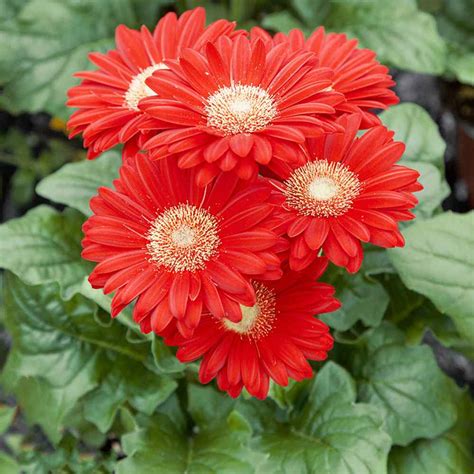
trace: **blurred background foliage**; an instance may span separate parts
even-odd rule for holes
[[[0,0],[0,215],[3,222],[28,212],[28,223],[11,225],[0,238],[12,236],[21,229],[32,239],[39,238],[57,264],[53,269],[32,271],[26,261],[19,277],[7,274],[0,321],[7,329],[0,336],[0,361],[3,365],[13,337],[14,345],[2,374],[2,387],[17,398],[1,393],[0,413],[0,472],[63,472],[112,472],[117,459],[130,455],[118,468],[118,473],[182,471],[189,453],[182,440],[196,432],[197,459],[222,436],[215,459],[232,455],[244,463],[224,466],[222,472],[245,472],[262,462],[260,449],[276,453],[266,472],[303,472],[304,463],[320,464],[323,454],[314,448],[302,464],[285,464],[277,450],[292,452],[295,441],[272,432],[275,419],[296,425],[304,437],[313,433],[304,418],[341,411],[360,420],[348,428],[349,434],[364,428],[375,441],[366,451],[372,474],[386,472],[377,459],[388,452],[389,442],[374,420],[379,416],[364,411],[369,404],[379,405],[391,425],[389,432],[397,447],[392,449],[389,460],[389,474],[471,473],[469,400],[449,386],[424,346],[410,347],[424,340],[436,351],[438,364],[461,385],[474,385],[473,350],[466,314],[457,308],[443,317],[446,302],[435,293],[408,290],[406,274],[418,281],[426,276],[408,268],[415,248],[390,260],[385,252],[369,249],[362,271],[353,278],[334,268],[324,277],[336,286],[345,308],[325,317],[339,341],[332,358],[351,371],[359,387],[342,367],[330,364],[320,373],[346,394],[328,393],[322,382],[290,385],[287,389],[273,386],[270,399],[263,404],[246,399],[235,402],[209,388],[184,383],[196,380],[196,367],[183,368],[161,342],[137,334],[126,310],[113,325],[107,313],[111,301],[82,282],[89,267],[77,257],[83,215],[89,214],[88,200],[99,184],[111,184],[121,159],[115,150],[93,163],[87,162],[79,140],[67,141],[66,121],[70,112],[64,105],[67,89],[76,83],[72,73],[91,67],[86,54],[114,48],[114,29],[121,22],[132,28],[145,24],[152,29],[163,13],[205,6],[209,22],[223,17],[236,20],[243,29],[258,25],[274,32],[300,28],[307,34],[320,25],[359,39],[361,46],[375,50],[381,62],[388,65],[398,84],[396,90],[404,103],[383,113],[383,120],[407,146],[403,160],[421,172],[424,187],[417,212],[420,221],[437,215],[442,209],[464,212],[474,207],[474,6],[473,0],[119,0]],[[394,397],[393,392],[373,393],[370,369],[382,379],[403,383],[419,376],[426,393],[414,388],[398,414],[390,414],[383,397]],[[430,228],[409,228],[422,239],[436,238],[436,228],[452,226],[449,213]],[[463,246],[468,254],[468,233],[446,243],[446,252]],[[321,412],[298,411],[314,399],[321,403]],[[439,409],[431,417],[423,412],[426,398]],[[415,412],[424,418],[423,427],[409,422]],[[40,205],[53,201],[58,210],[71,206],[64,214]],[[260,436],[251,449],[246,447],[252,431]],[[383,363],[390,359],[402,367],[398,372]],[[448,457],[453,463],[443,471],[438,468]],[[323,424],[316,433],[323,438],[328,427]],[[20,261],[13,248],[11,261]],[[330,395],[336,400],[324,405]]]

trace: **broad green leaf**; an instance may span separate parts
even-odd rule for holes
[[[333,269],[325,275],[325,279],[336,287],[336,297],[341,301],[342,305],[341,309],[331,313],[321,315],[320,318],[333,328],[339,331],[344,331],[350,328],[359,320],[368,326],[377,326],[382,319],[389,302],[389,298],[387,293],[381,284],[373,278],[362,274],[362,272],[355,275],[347,275],[343,270],[331,268]]]
[[[308,381],[297,382],[293,380],[289,380],[288,386],[281,386],[271,380],[268,396],[270,398],[277,404],[280,409],[290,412],[295,408],[295,404],[298,402],[308,385]]]
[[[40,449],[36,446],[29,451],[25,450],[18,455],[18,461],[21,471],[16,471],[25,474],[44,474],[48,473],[61,474],[71,473],[78,474],[90,474],[88,473],[101,474],[112,473],[115,463],[114,454],[110,455],[97,451],[95,453],[85,452],[79,441],[68,433],[54,451]]]
[[[270,456],[263,471],[275,474],[317,472],[321,474],[382,474],[386,473],[387,456],[390,446],[390,438],[382,429],[383,421],[377,407],[365,404],[355,403],[355,395],[354,384],[350,376],[345,370],[329,361],[316,377],[310,397],[303,412],[294,414],[288,425],[282,425],[273,431],[264,432],[259,441],[259,448]]]
[[[26,134],[15,128],[11,128],[5,133],[0,135],[0,161],[17,168],[10,183],[11,189],[11,197],[15,205],[20,208],[30,208],[34,195],[34,189],[37,181],[55,171],[65,163],[86,155],[66,141],[49,137],[46,143],[37,131]],[[36,152],[40,148],[39,156]]]
[[[0,453],[0,472],[3,474],[17,474],[20,472],[19,467],[15,460],[10,456],[5,453],[1,452]]]
[[[406,288],[398,275],[383,275],[380,280],[389,295],[390,302],[385,315],[385,318],[395,323],[399,322],[410,316],[413,311],[414,311],[426,302],[426,299],[421,295]]]
[[[470,0],[439,0],[435,2],[425,0],[420,3],[435,16],[440,34],[446,40],[448,48],[447,67],[446,75],[450,76],[454,75],[461,82],[468,84],[474,85],[474,25],[472,19],[474,15],[474,3]]]
[[[266,15],[263,22],[264,27],[286,32],[293,28],[302,28],[308,34],[321,23],[329,30],[344,33],[359,40],[361,47],[373,49],[381,62],[400,68],[420,72],[438,74],[444,71],[446,63],[446,45],[437,30],[435,21],[432,16],[418,10],[415,0],[373,0],[361,2],[357,0],[333,1],[329,2],[293,0],[292,4],[299,14],[301,21],[284,12]]]
[[[175,7],[179,13],[183,13],[184,11],[198,7],[204,7],[206,10],[206,19],[208,24],[215,21],[225,18],[236,20],[235,18],[231,18],[229,13],[228,2],[221,2],[217,3],[212,0],[183,0],[179,2],[178,1]],[[239,26],[243,28],[243,26],[239,21]]]
[[[361,339],[366,346],[369,353],[373,353],[378,349],[388,345],[403,345],[405,342],[405,334],[396,326],[394,324],[384,320],[381,325],[375,328],[369,329],[362,334]],[[367,354],[363,353],[363,357],[367,357]]]
[[[423,108],[415,104],[409,103],[404,103],[392,107],[380,114],[380,118],[387,127],[395,132],[395,140],[402,141],[406,146],[405,152],[402,160],[408,167],[413,162],[421,162],[431,164],[442,170],[444,166],[443,158],[446,147],[445,143],[440,134],[437,125]]]
[[[364,259],[362,264],[361,271],[367,276],[371,276],[378,275],[384,273],[395,273],[395,270],[388,256],[386,249],[365,243],[364,248]]]
[[[16,206],[21,207],[19,208],[25,207],[32,201],[34,194],[34,188],[36,177],[34,171],[30,169],[22,168],[18,168],[12,177],[11,186],[12,198]]]
[[[155,335],[152,340],[152,352],[155,364],[157,368],[160,373],[169,374],[179,374],[183,372],[186,367],[186,365],[180,362],[176,357],[171,348],[164,343],[162,339]]]
[[[308,33],[307,29],[312,27],[306,25],[301,21],[294,16],[287,10],[282,11],[268,14],[263,18],[262,25],[265,28],[286,33],[293,29],[297,28],[302,30]],[[318,26],[314,23],[314,27]]]
[[[405,319],[398,323],[398,327],[403,331],[409,344],[416,344],[421,343],[425,334],[430,331],[442,345],[464,355],[469,359],[474,359],[474,345],[463,338],[459,333],[452,319],[446,315],[441,314],[434,305],[430,301],[425,298],[423,304],[413,310]]]
[[[94,289],[90,284],[87,277],[84,278],[78,292],[82,295],[94,302],[100,307],[110,314],[111,309],[112,295],[105,295],[101,289]],[[151,340],[153,336],[151,334],[147,335],[141,333],[139,326],[133,321],[131,308],[128,305],[115,319],[138,335],[140,339],[146,339]]]
[[[459,81],[470,85],[474,85],[474,51],[468,50],[460,45],[448,42],[448,61],[447,72],[455,75]]]
[[[189,383],[187,388],[188,402],[188,410],[197,425],[201,428],[206,429],[210,429],[214,428],[220,424],[222,424],[222,420],[226,419],[235,405],[235,401],[225,393],[217,391],[214,387],[193,384]]]
[[[425,334],[429,331],[446,347],[462,353],[469,358],[474,358],[474,346],[461,338],[451,318],[443,314],[425,297],[408,289],[397,275],[384,275],[381,280],[385,288],[390,293],[390,303],[384,318],[396,324],[404,333],[408,344],[417,344],[421,343]]]
[[[389,456],[389,474],[432,474],[436,473],[449,474],[472,474],[474,470],[474,455],[472,451],[472,444],[474,440],[474,406],[470,395],[466,392],[458,405],[458,416],[456,424],[453,428],[433,439],[418,440],[406,447],[394,447]]]
[[[414,211],[418,218],[422,218],[425,219],[431,217],[437,209],[439,209],[445,198],[449,196],[450,192],[450,189],[448,184],[438,169],[434,166],[430,164],[419,162],[411,162],[408,166],[418,171],[421,174],[419,180],[423,187],[423,189],[415,194],[419,202]]]
[[[117,25],[123,23],[135,28],[143,23],[153,24],[159,6],[168,2],[164,1],[152,2],[145,0],[84,0],[79,2],[74,0],[29,0],[19,11],[17,7],[5,22],[0,23],[0,81],[4,87],[3,94],[0,103],[13,113],[46,111],[51,114],[65,118],[69,115],[65,105],[67,89],[78,82],[72,75],[78,71],[88,69],[92,67],[87,58],[88,53],[92,51],[104,51],[114,48],[114,31]]]
[[[420,174],[420,181],[424,189],[416,194],[419,203],[414,212],[420,217],[425,218],[430,217],[450,192],[449,186],[444,178],[444,154],[446,146],[440,135],[436,124],[425,110],[416,104],[404,103],[391,108],[380,115],[381,119],[387,127],[395,132],[395,139],[404,142],[407,148],[400,163],[417,170]]]
[[[395,343],[384,343],[372,345],[372,350],[366,354],[355,354],[353,363],[355,375],[358,382],[359,400],[379,407],[383,412],[387,431],[394,443],[405,446],[412,441],[420,437],[433,438],[452,426],[456,418],[456,408],[452,399],[453,389],[452,383],[441,371],[437,365],[431,350],[428,346],[409,347]],[[378,331],[374,330],[376,336]]]
[[[68,382],[61,386],[52,386],[45,378],[38,376],[23,375],[24,368],[22,355],[17,353],[14,345],[13,351],[9,356],[7,363],[2,374],[2,383],[8,391],[14,393],[18,403],[27,421],[31,424],[39,424],[44,432],[53,443],[59,442],[62,435],[65,418],[81,397],[97,385],[94,375],[94,361],[89,362],[84,366],[74,372],[67,373]]]
[[[28,0],[0,0],[0,22],[6,21],[16,17],[21,9]]]
[[[56,172],[48,176],[39,183],[36,190],[39,195],[55,202],[69,206],[80,211],[87,216],[91,214],[89,202],[92,197],[97,194],[97,189],[101,186],[110,186],[113,180],[118,177],[118,169],[121,164],[121,155],[116,151],[105,152],[98,160],[86,160],[79,162],[67,164]]]
[[[392,262],[398,271],[402,280],[408,288],[424,295],[432,301],[440,311],[452,317],[459,332],[470,342],[474,344],[474,281],[472,269],[474,268],[474,255],[472,251],[474,240],[474,211],[467,214],[456,214],[449,212],[437,216],[431,219],[415,223],[405,232],[406,246],[402,249],[394,249],[389,252]]]
[[[6,310],[5,323],[13,338],[13,347],[2,379],[9,389],[17,394],[20,404],[31,420],[40,423],[53,441],[57,441],[63,419],[83,396],[85,417],[104,432],[109,428],[119,407],[126,401],[138,410],[150,414],[158,404],[165,400],[176,387],[176,383],[170,379],[150,371],[143,365],[152,366],[149,343],[131,344],[126,341],[126,329],[117,322],[105,329],[97,324],[93,316],[97,307],[79,295],[66,302],[59,298],[56,285],[28,287],[15,278],[9,274],[6,283]],[[46,400],[44,405],[36,403],[38,399]]]
[[[177,386],[176,382],[168,377],[162,376],[145,369],[143,365],[121,355],[107,356],[98,362],[98,369],[102,375],[100,387],[87,395],[84,400],[84,406],[85,418],[96,425],[99,430],[104,433],[109,430],[120,407],[127,402],[136,409],[148,415],[173,392]]]
[[[76,211],[67,208],[62,214],[50,207],[42,205],[35,208],[22,217],[8,221],[0,226],[0,267],[12,271],[26,283],[33,285],[54,282],[59,282],[64,297],[69,298],[80,289],[84,276],[89,273],[90,264],[81,258],[81,251],[80,240],[82,236],[81,227],[83,220],[82,216]]]
[[[330,13],[332,7],[330,1],[324,0],[293,0],[291,3],[299,16],[304,19],[307,25],[311,25],[322,24],[327,15]]]
[[[251,439],[251,430],[244,418],[236,412],[232,412],[228,418],[223,420],[221,426],[210,429],[198,430],[191,438],[171,422],[167,416],[159,414],[147,419],[143,428],[138,431],[122,436],[122,446],[128,457],[118,464],[117,474],[129,474],[149,472],[165,472],[169,474],[181,474],[185,472],[189,474],[218,472],[224,474],[251,474],[255,473],[264,456],[251,450],[248,446]]]
[[[0,408],[0,434],[2,434],[6,432],[10,426],[14,418],[16,412],[16,408],[5,405],[1,405]]]

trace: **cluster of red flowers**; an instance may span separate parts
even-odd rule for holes
[[[317,281],[330,261],[352,273],[359,270],[363,258],[362,241],[385,247],[402,246],[404,242],[397,223],[415,217],[410,210],[418,203],[412,193],[421,189],[416,171],[396,164],[405,149],[371,112],[398,103],[387,68],[378,63],[372,51],[357,48],[357,42],[319,28],[306,40],[300,31],[272,36],[257,27],[248,32],[236,30],[234,24],[223,19],[205,27],[205,11],[199,7],[178,17],[173,12],[162,18],[152,33],[144,26],[138,32],[119,25],[116,32],[116,49],[104,54],[94,53],[89,56],[98,69],[76,74],[83,82],[69,91],[69,106],[77,108],[69,122],[71,136],[82,133],[91,160],[119,143],[123,145],[123,164],[113,189],[102,187],[90,203],[94,215],[84,224],[83,257],[98,263],[89,278],[92,286],[113,294],[112,316],[134,301],[133,317],[144,333],[155,332],[169,345],[178,346],[177,357],[185,362],[201,359],[199,378],[204,384],[216,378],[218,386],[235,398],[244,386],[253,397],[266,398],[270,379],[281,385],[313,375],[309,360],[323,361],[334,343],[327,326],[314,315],[336,310],[340,306],[332,286]]]

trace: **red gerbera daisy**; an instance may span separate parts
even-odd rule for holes
[[[104,54],[100,53],[90,53],[89,58],[100,69],[93,71],[78,72],[74,75],[84,80],[81,84],[70,89],[68,93],[68,106],[80,108],[73,113],[68,123],[72,136],[83,133],[84,146],[88,148],[88,158],[94,158],[104,151],[113,147],[119,143],[127,143],[125,154],[132,155],[137,149],[138,125],[143,118],[137,103],[144,97],[156,94],[144,82],[156,70],[167,68],[163,61],[177,58],[183,48],[200,48],[221,35],[233,33],[234,24],[224,20],[220,20],[205,28],[205,10],[200,7],[182,14],[178,19],[175,13],[168,13],[158,23],[152,35],[144,25],[138,32],[121,25],[116,28],[116,41],[117,49]]]
[[[83,257],[99,263],[88,279],[94,288],[103,288],[106,294],[115,291],[112,303],[112,316],[116,315],[127,305],[136,299],[133,315],[143,332],[162,331],[174,317],[181,332],[189,336],[198,323],[204,308],[218,318],[225,317],[233,321],[239,321],[241,317],[240,304],[251,306],[255,303],[255,292],[248,278],[275,279],[281,276],[280,261],[275,252],[286,241],[275,234],[270,228],[274,206],[270,201],[272,187],[263,180],[250,185],[231,174],[223,174],[206,188],[195,186],[195,171],[178,169],[175,162],[165,159],[155,163],[142,154],[130,159],[122,166],[119,179],[114,182],[115,190],[101,187],[98,195],[91,200],[91,209],[95,214],[84,223]]]
[[[360,241],[367,242],[383,247],[404,246],[404,240],[398,229],[397,222],[411,219],[415,217],[410,211],[418,202],[412,193],[423,188],[417,181],[420,173],[409,168],[395,164],[401,157],[405,147],[403,143],[393,141],[393,133],[382,126],[373,127],[361,137],[356,137],[361,121],[360,115],[342,116],[339,121],[345,128],[345,132],[309,141],[308,145],[310,157],[304,165],[294,169],[288,167],[280,169],[284,183],[274,182],[281,191],[282,208],[288,226],[287,233],[290,238],[290,267],[294,270],[300,270],[313,262],[321,248],[326,256],[337,265],[345,267],[352,273],[360,269],[363,253]]]
[[[334,113],[334,105],[345,99],[341,94],[326,90],[332,83],[332,71],[328,68],[318,68],[314,53],[302,51],[291,51],[283,44],[267,50],[260,39],[251,41],[241,35],[232,40],[228,37],[222,37],[213,44],[209,43],[202,53],[191,50],[183,51],[179,61],[166,62],[170,69],[158,71],[147,81],[147,85],[159,93],[159,97],[151,97],[141,100],[139,107],[157,119],[156,129],[169,129],[159,133],[143,145],[152,152],[152,156],[159,158],[171,154],[175,155],[181,168],[200,167],[197,176],[200,185],[205,185],[221,171],[235,170],[241,179],[249,179],[257,175],[258,164],[268,165],[271,160],[289,162],[296,166],[303,158],[301,147],[307,137],[338,129],[324,117]],[[148,121],[146,129],[153,128]]]
[[[192,338],[187,339],[178,334],[165,334],[165,343],[178,346],[177,357],[183,362],[190,362],[202,357],[199,374],[200,382],[207,383],[216,377],[219,388],[226,391],[233,397],[237,397],[244,386],[252,396],[262,399],[266,398],[269,388],[269,379],[273,379],[278,385],[287,386],[289,378],[299,381],[311,377],[313,372],[308,360],[324,360],[334,343],[326,324],[314,317],[315,314],[333,311],[340,307],[339,301],[334,298],[334,289],[331,285],[315,281],[324,271],[327,265],[327,259],[321,258],[305,271],[297,273],[288,270],[280,280],[272,282],[253,282],[257,297],[255,305],[248,307],[242,307],[242,320],[236,323],[226,319],[217,319],[210,315],[204,315]]]
[[[339,113],[360,113],[362,117],[361,128],[369,128],[380,124],[379,118],[370,111],[373,109],[385,109],[392,105],[397,104],[399,100],[395,93],[389,88],[395,85],[386,66],[381,65],[376,59],[376,54],[372,50],[356,48],[359,42],[355,39],[348,40],[345,34],[331,33],[326,34],[323,26],[318,28],[305,40],[302,30],[294,29],[287,35],[278,32],[273,38],[263,29],[256,27],[251,30],[251,37],[261,38],[268,44],[285,44],[293,50],[299,50],[304,49],[316,53],[318,57],[320,66],[330,68],[334,70],[333,82],[331,86],[335,91],[343,93],[347,101],[334,105]]]

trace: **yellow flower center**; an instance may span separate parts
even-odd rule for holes
[[[241,133],[251,133],[259,131],[265,128],[277,115],[277,109],[273,98],[263,89],[257,86],[237,84],[227,87],[223,87],[208,97],[205,109],[207,116],[207,125],[216,129],[222,132],[226,135],[233,135]]]
[[[218,220],[206,210],[187,204],[181,204],[176,206],[169,208],[159,215],[153,223],[147,235],[148,239],[147,247],[151,260],[160,267],[176,272],[204,270],[206,262],[217,255],[219,246],[221,242],[218,233]]]
[[[287,206],[297,210],[303,215],[319,217],[334,217],[342,215],[351,208],[354,200],[360,193],[361,184],[357,176],[343,164],[338,162],[329,162],[325,160],[318,160],[307,163],[294,171],[285,183],[286,187],[285,193]]]
[[[226,329],[236,332],[241,335],[257,340],[269,334],[273,327],[276,317],[276,296],[274,291],[259,282],[253,282],[256,295],[256,304],[251,307],[241,305],[242,315],[242,320],[238,324],[227,319],[223,319],[223,324]]]
[[[124,106],[132,110],[139,111],[138,104],[140,100],[146,97],[157,95],[151,88],[147,86],[146,81],[156,70],[169,69],[164,63],[159,63],[148,67],[138,74],[134,76],[129,85],[128,89],[124,95]]]

